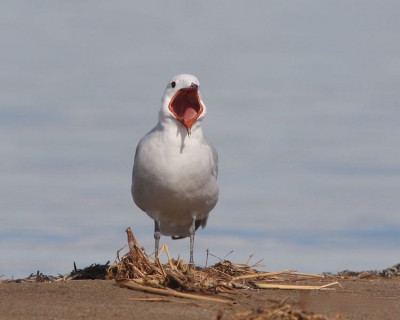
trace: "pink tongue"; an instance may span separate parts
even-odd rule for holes
[[[190,107],[189,107],[187,108],[186,108],[183,115],[183,119],[186,121],[189,121],[193,119],[197,114],[196,110],[194,108]]]

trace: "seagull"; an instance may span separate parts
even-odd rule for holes
[[[155,256],[158,257],[160,235],[169,236],[174,240],[190,237],[190,264],[193,265],[194,236],[197,229],[206,226],[209,213],[215,206],[218,200],[219,190],[217,182],[218,168],[218,155],[216,150],[209,140],[203,135],[201,123],[206,114],[206,107],[201,98],[199,81],[195,76],[187,74],[180,74],[171,79],[166,88],[161,103],[157,125],[141,139],[136,149],[133,168],[131,193],[135,204],[149,216],[154,222]]]

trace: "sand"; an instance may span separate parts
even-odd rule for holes
[[[278,304],[272,300],[281,301],[288,297],[287,302],[294,307],[307,311],[322,314],[333,320],[339,314],[345,319],[380,319],[400,319],[400,278],[358,279],[357,277],[339,280],[344,289],[338,286],[324,291],[311,291],[270,289],[264,290],[239,290],[238,294],[230,297],[236,300],[239,304],[231,306],[212,302],[195,301],[179,298],[166,298],[168,302],[133,301],[129,298],[163,298],[160,296],[143,293],[119,287],[114,280],[82,280],[42,283],[12,283],[0,282],[0,319],[216,319],[219,312],[223,319],[229,319],[236,313],[242,310],[271,307]],[[315,281],[309,284],[318,285]]]

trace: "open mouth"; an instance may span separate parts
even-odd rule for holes
[[[169,105],[169,109],[173,114],[179,122],[186,126],[189,131],[194,122],[196,121],[203,111],[203,107],[200,101],[198,93],[198,87],[195,85],[190,86],[192,87],[180,89],[174,96],[171,100]]]

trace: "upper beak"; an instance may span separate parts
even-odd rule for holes
[[[194,83],[191,83],[190,88],[192,88],[196,90],[198,89],[198,85]]]

